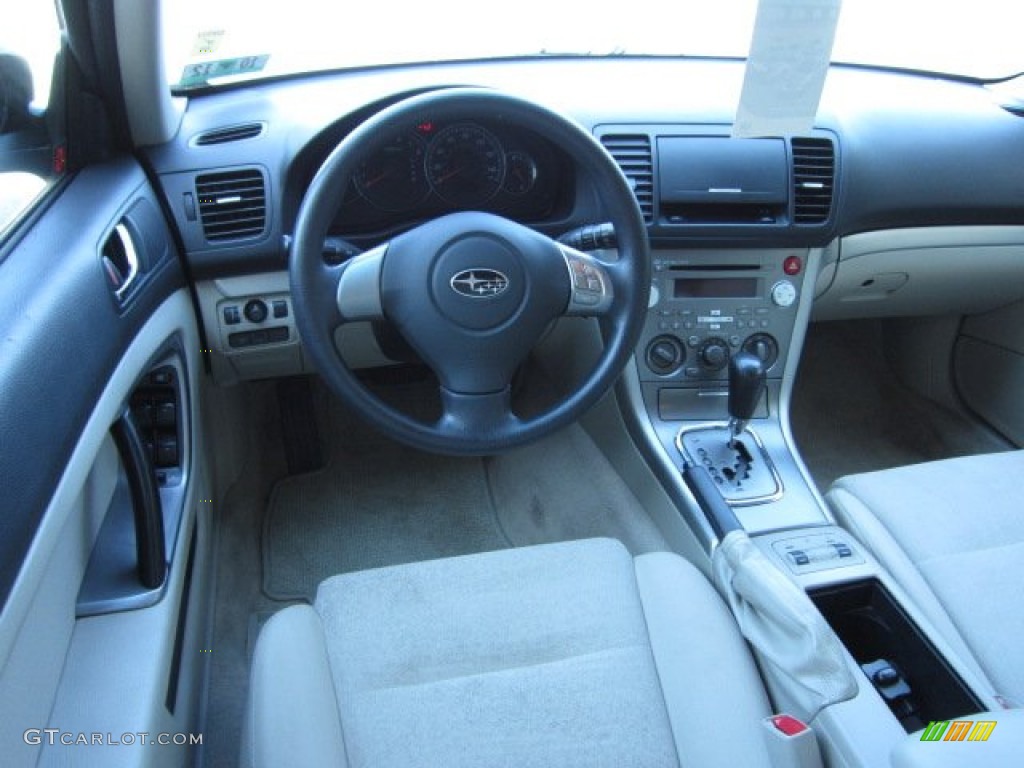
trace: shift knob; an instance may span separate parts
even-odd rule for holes
[[[729,379],[728,410],[731,417],[730,424],[734,438],[742,432],[753,415],[765,386],[766,378],[766,369],[761,359],[752,353],[740,351],[731,358],[729,366]]]

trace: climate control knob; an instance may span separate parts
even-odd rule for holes
[[[728,344],[725,340],[713,336],[702,343],[698,350],[698,358],[702,366],[709,370],[716,371],[722,370],[728,364],[730,357],[730,352]]]
[[[743,351],[753,354],[761,360],[766,370],[771,368],[777,360],[779,355],[779,347],[777,341],[770,334],[758,333],[747,338],[742,347]]]
[[[663,335],[655,338],[648,345],[646,352],[646,361],[649,368],[655,373],[661,375],[668,375],[679,369],[685,361],[686,353],[681,343],[675,336]]]

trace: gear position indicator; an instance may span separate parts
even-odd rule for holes
[[[756,433],[748,428],[734,439],[728,424],[712,424],[681,430],[676,440],[677,447],[688,461],[703,468],[707,471],[727,502],[735,506],[745,506],[777,500],[782,494],[782,484],[776,469]]]

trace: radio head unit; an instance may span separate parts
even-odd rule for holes
[[[763,249],[755,251],[737,250],[709,251],[654,251],[651,298],[644,330],[637,352],[641,381],[681,387],[721,386],[726,382],[728,361],[741,348],[757,355],[766,364],[769,378],[782,378],[795,322],[797,301],[808,252],[797,249]]]

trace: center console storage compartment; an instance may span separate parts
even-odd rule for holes
[[[874,578],[850,583],[811,589],[808,594],[908,733],[918,730],[932,721],[950,720],[984,710],[982,704],[918,628],[880,582]]]

